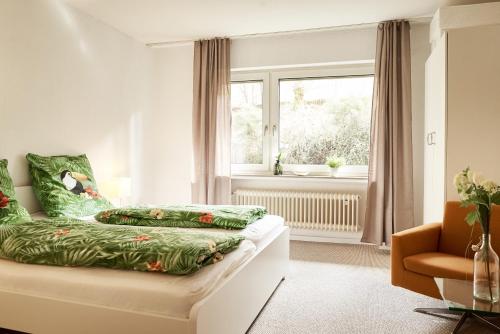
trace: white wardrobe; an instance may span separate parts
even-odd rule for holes
[[[500,4],[496,3],[495,7],[483,6],[481,11],[475,6],[458,6],[462,14],[456,17],[457,7],[448,12],[441,9],[441,17],[433,19],[434,29],[433,50],[426,63],[426,91],[425,122],[426,140],[424,152],[424,209],[423,218],[425,223],[442,221],[445,201],[459,199],[453,185],[453,176],[467,166],[500,183],[500,14],[496,18],[491,15],[492,8],[500,12]],[[479,16],[484,13],[484,20]]]

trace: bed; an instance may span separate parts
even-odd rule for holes
[[[229,254],[219,263],[204,268],[197,273],[185,277],[98,268],[74,268],[28,265],[0,259],[0,327],[35,333],[172,333],[187,334],[244,333],[249,327],[285,275],[288,265],[289,231],[280,217],[270,215],[240,231],[231,231],[227,233],[240,233],[248,237],[238,249]],[[20,202],[32,213],[40,210],[30,187],[18,187],[16,191]]]

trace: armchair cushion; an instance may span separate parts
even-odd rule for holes
[[[462,279],[473,280],[473,260],[463,256],[459,256],[437,252],[428,252],[409,256],[404,258],[403,262],[405,269],[416,273],[434,277],[439,277],[457,279]]]

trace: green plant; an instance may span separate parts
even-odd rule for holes
[[[276,157],[276,161],[274,165],[273,174],[276,175],[283,175],[283,166],[281,165],[282,153],[280,152]]]
[[[337,168],[341,167],[346,164],[346,162],[345,158],[341,157],[334,156],[327,159],[326,164],[331,168]]]

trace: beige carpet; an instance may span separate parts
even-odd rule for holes
[[[391,285],[389,266],[390,260],[388,251],[380,251],[376,247],[363,245],[347,245],[314,243],[291,241],[291,257],[289,274],[276,291],[247,334],[280,333],[318,333],[436,333],[451,333],[456,321],[420,314],[413,312],[414,307],[442,307],[441,301],[426,297]],[[479,324],[468,321],[460,333],[491,333]]]

